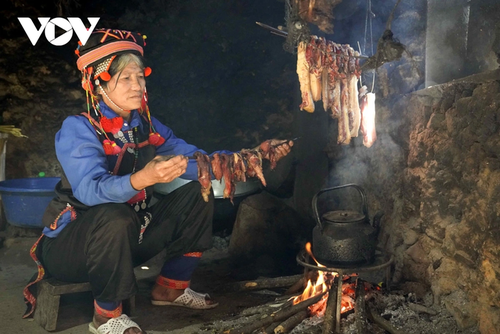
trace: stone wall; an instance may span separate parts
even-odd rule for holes
[[[493,71],[425,89],[403,97],[391,106],[381,99],[377,112],[378,140],[372,148],[366,149],[356,140],[351,146],[337,149],[333,159],[335,168],[331,171],[333,181],[337,184],[357,182],[367,189],[370,212],[380,209],[386,211],[379,243],[396,257],[395,282],[417,282],[432,291],[435,303],[444,303],[462,328],[478,325],[481,333],[500,333],[500,116],[500,71]]]

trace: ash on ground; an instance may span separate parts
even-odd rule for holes
[[[370,301],[366,302],[373,308],[396,329],[406,334],[478,334],[480,333],[477,327],[473,327],[465,329],[460,328],[455,320],[443,304],[439,305],[432,305],[432,294],[429,293],[424,300],[418,301],[414,294],[406,294],[402,291],[394,291],[374,294]],[[305,320],[292,331],[291,334],[298,334],[303,333],[318,334],[322,334],[323,318],[312,317]],[[341,334],[358,334],[355,322],[355,314],[351,312],[347,316],[343,315],[341,319]],[[378,334],[384,334],[387,332],[369,320],[367,328],[369,333]]]

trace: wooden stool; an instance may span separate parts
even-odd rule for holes
[[[54,331],[56,328],[59,310],[60,296],[66,294],[92,291],[91,289],[90,283],[72,283],[62,282],[52,278],[40,281],[37,288],[38,292],[36,310],[35,308],[34,320],[47,331]],[[135,295],[129,299],[124,301],[123,302],[123,312],[130,316],[135,312]]]

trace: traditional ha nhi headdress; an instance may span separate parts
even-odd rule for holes
[[[123,117],[118,117],[108,119],[101,113],[94,87],[96,86],[100,88],[101,92],[105,93],[100,84],[100,80],[108,81],[112,78],[108,71],[113,61],[117,56],[127,53],[132,53],[142,57],[144,55],[143,48],[146,44],[145,40],[146,36],[139,33],[122,30],[110,29],[95,29],[84,46],[79,40],[75,53],[78,57],[77,62],[77,66],[82,74],[82,88],[86,91],[87,103],[87,117],[96,130],[102,133],[106,138],[103,145],[106,154],[111,155],[118,154],[120,149],[115,142],[108,137],[107,133],[117,134],[123,126]],[[139,111],[142,117],[145,117],[149,123],[149,143],[156,146],[162,145],[165,140],[156,131],[152,123],[148,104],[147,91],[145,90],[142,98],[142,102]],[[151,67],[146,67],[143,72],[146,77],[151,74]],[[98,121],[94,121],[91,115],[91,105]]]

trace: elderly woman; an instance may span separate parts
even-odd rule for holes
[[[138,325],[122,313],[122,301],[136,294],[136,281],[133,268],[166,249],[167,257],[151,293],[152,304],[162,306],[180,306],[198,309],[211,309],[218,305],[208,295],[195,292],[189,288],[191,276],[203,252],[211,246],[213,206],[213,193],[207,202],[203,199],[199,182],[190,182],[150,205],[153,184],[170,182],[179,177],[197,181],[197,161],[186,158],[198,151],[204,152],[174,135],[172,131],[149,114],[145,78],[152,70],[144,66],[142,58],[145,37],[139,34],[121,30],[99,29],[92,34],[87,43],[76,50],[78,56],[77,65],[82,74],[82,85],[87,93],[88,110],[65,120],[55,139],[56,154],[64,172],[61,181],[56,187],[57,196],[48,207],[44,216],[44,234],[32,249],[32,256],[40,258],[38,281],[46,274],[66,282],[90,282],[95,300],[93,321],[89,326],[91,333],[142,333]],[[27,286],[25,293],[28,306],[27,316],[33,312],[36,301]],[[292,144],[276,141],[280,157],[287,155]]]

